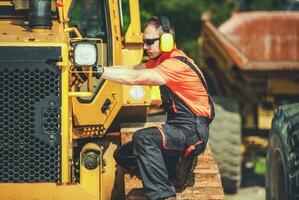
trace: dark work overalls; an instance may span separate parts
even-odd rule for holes
[[[159,127],[151,127],[139,130],[133,135],[132,141],[122,146],[115,152],[114,156],[118,164],[119,165],[131,173],[139,175],[142,180],[144,193],[147,198],[151,200],[162,200],[168,197],[176,195],[176,192],[173,181],[175,175],[177,163],[182,159],[195,159],[197,155],[203,152],[208,140],[208,130],[210,119],[203,117],[196,116],[174,92],[170,88],[165,85],[159,87],[160,88],[162,100],[162,105],[165,112],[167,112],[167,122]],[[190,66],[190,64],[184,57],[179,57],[177,58]],[[214,115],[213,104],[209,97],[212,112],[212,116]]]

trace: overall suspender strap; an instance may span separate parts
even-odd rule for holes
[[[211,120],[213,120],[215,116],[214,105],[214,104],[210,96],[207,84],[205,80],[202,75],[197,68],[196,66],[189,61],[188,62],[187,58],[180,56],[176,56],[178,57],[174,57],[176,58],[182,62],[188,65],[197,75],[201,81],[208,95],[210,108],[211,108]]]

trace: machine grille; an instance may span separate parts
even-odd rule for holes
[[[59,182],[60,172],[60,135],[61,115],[60,108],[61,104],[60,95],[60,90],[61,80],[60,71],[54,64],[48,64],[44,61],[36,60],[38,61],[0,61],[0,136],[0,182]]]

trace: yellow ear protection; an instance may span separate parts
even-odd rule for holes
[[[167,17],[165,16],[160,16],[159,19],[162,26],[163,33],[162,34],[160,38],[160,50],[163,52],[170,52],[173,48],[174,44],[174,40],[173,36],[170,32],[171,28],[170,23]]]

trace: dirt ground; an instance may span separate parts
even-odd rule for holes
[[[234,195],[230,195],[226,194],[225,196],[225,200],[266,200],[265,183],[265,177],[262,175],[255,174],[252,169],[247,169],[243,167],[242,172],[242,179],[240,189],[239,187],[238,193]]]
[[[225,195],[225,200],[264,200],[266,199],[265,194],[265,188],[261,186],[250,186],[252,187],[240,188],[237,194],[233,195]]]

